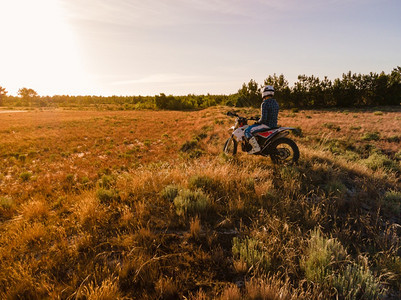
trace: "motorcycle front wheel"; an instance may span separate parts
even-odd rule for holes
[[[269,153],[273,163],[278,164],[294,164],[298,162],[300,154],[299,149],[295,142],[288,138],[280,138],[275,141],[272,144],[269,148]]]
[[[225,143],[223,150],[223,152],[227,154],[234,155],[237,153],[237,149],[238,145],[237,141],[231,136]]]

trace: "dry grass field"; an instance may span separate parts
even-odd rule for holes
[[[322,110],[280,111],[279,125],[299,127],[299,134],[290,136],[299,144],[301,156],[298,166],[274,166],[270,159],[242,154],[232,158],[221,151],[233,120],[226,116],[227,107],[215,107],[197,111],[86,111],[40,110],[0,114],[0,299],[329,299],[399,299],[401,286],[401,109],[397,107],[373,110],[326,111]],[[240,114],[256,115],[257,109],[238,109]]]

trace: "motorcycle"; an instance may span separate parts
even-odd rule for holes
[[[267,157],[270,156],[274,164],[290,164],[297,163],[300,155],[298,146],[296,144],[293,140],[287,137],[291,131],[297,131],[297,128],[287,127],[278,127],[274,128],[270,128],[265,131],[259,132],[254,135],[260,146],[261,151],[254,154]],[[240,144],[242,152],[249,152],[252,148],[245,136],[244,132],[249,126],[247,121],[252,120],[258,121],[258,117],[244,118],[233,112],[228,112],[226,116],[235,117],[235,125],[230,128],[231,135],[225,143],[223,150],[226,154],[236,155],[237,153],[238,144]]]

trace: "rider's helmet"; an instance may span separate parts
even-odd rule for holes
[[[267,86],[263,87],[262,92],[262,98],[264,98],[268,96],[274,96],[274,87],[270,85],[265,85]]]

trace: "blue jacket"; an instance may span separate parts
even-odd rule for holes
[[[264,124],[270,127],[270,128],[277,127],[278,116],[279,110],[279,106],[277,102],[274,98],[267,98],[262,102],[261,107],[261,117],[258,122],[262,124]]]

